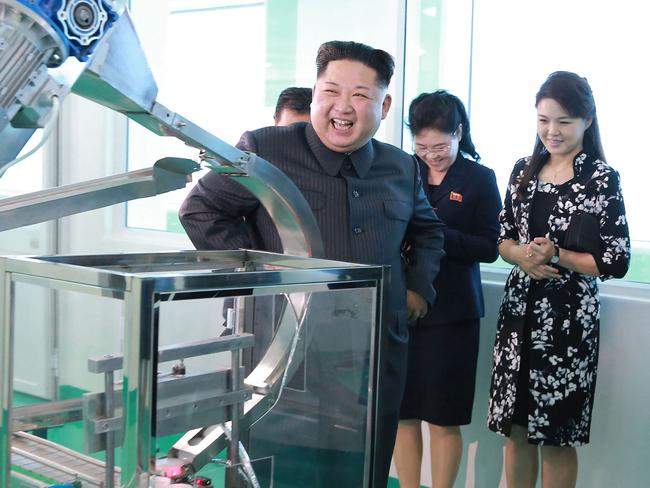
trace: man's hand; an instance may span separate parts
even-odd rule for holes
[[[406,302],[408,315],[408,320],[413,321],[423,317],[427,314],[428,310],[428,305],[426,301],[422,296],[417,293],[410,290],[407,290]]]

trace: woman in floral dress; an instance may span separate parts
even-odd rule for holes
[[[508,437],[506,444],[506,475],[509,488],[534,487],[539,469],[537,457],[541,454],[543,487],[574,487],[577,479],[577,456],[575,447],[588,443],[597,369],[599,330],[599,301],[597,279],[622,278],[628,269],[630,254],[630,241],[618,173],[605,162],[592,92],[586,80],[571,72],[557,72],[550,75],[536,95],[537,137],[532,156],[517,161],[511,175],[501,216],[499,251],[502,257],[514,266],[507,280],[498,320],[488,417],[489,428]],[[596,249],[584,252],[563,247],[570,224],[580,214],[592,214],[599,230]]]

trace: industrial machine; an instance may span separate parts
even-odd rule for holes
[[[258,198],[275,222],[286,256],[248,251],[99,256],[0,257],[0,309],[2,325],[0,332],[0,486],[148,487],[207,482],[196,473],[214,461],[224,466],[226,486],[370,486],[372,479],[375,380],[385,268],[321,261],[323,251],[318,227],[306,201],[290,179],[265,160],[232,147],[156,101],[157,88],[128,13],[119,2],[104,0],[0,0],[0,175],[27,156],[19,153],[38,128],[48,128],[69,91],[119,112],[158,135],[176,138],[197,149],[200,161],[169,157],[158,161],[146,169],[0,200],[0,231],[44,221],[181,188],[191,173],[206,167],[236,180]],[[44,287],[58,294],[79,293],[121,302],[124,331],[123,350],[88,359],[88,371],[104,376],[103,389],[73,398],[17,407],[13,403],[14,334],[19,324],[15,304],[25,287]],[[193,300],[218,300],[228,329],[202,339],[161,348],[158,344],[160,321],[170,306]],[[58,426],[82,422],[85,453],[63,447],[46,434]],[[195,375],[185,375],[183,359],[225,353],[229,358],[219,366]],[[254,361],[248,353],[260,324],[273,332],[270,342]],[[155,453],[155,438],[188,431],[164,453]],[[159,363],[178,361],[170,374],[160,372]],[[215,455],[227,448],[227,459],[216,461]],[[233,298],[233,307],[223,305],[223,298]],[[103,452],[102,461],[88,455]]]
[[[89,357],[78,353],[78,343],[61,344],[65,355],[77,355],[90,374],[103,375],[103,388],[84,391],[82,395],[21,406],[4,405],[0,439],[3,455],[10,457],[13,468],[2,467],[12,486],[50,486],[76,482],[81,487],[135,487],[164,486],[172,482],[191,482],[211,462],[224,467],[223,486],[231,487],[370,486],[377,325],[380,315],[384,268],[278,254],[242,250],[121,255],[26,257],[0,257],[3,355],[0,379],[5,397],[11,400],[13,337],[25,323],[16,313],[16,304],[40,286],[61,294],[88,295],[100,309],[107,300],[116,322],[124,320],[123,349]],[[200,314],[200,301],[214,302],[216,311],[232,296],[235,304],[226,314],[225,333],[217,325],[219,313],[204,313],[203,321],[213,324],[205,336],[160,347],[159,338],[171,327],[188,327],[190,314]],[[271,344],[250,372],[241,366],[241,354],[254,343],[250,325],[260,321],[276,330]],[[83,454],[57,445],[57,440],[70,440],[75,428],[83,434]],[[156,453],[157,438],[185,433],[167,452]],[[220,461],[214,457],[228,447],[228,457]],[[104,463],[87,456],[104,452]],[[188,365],[192,358],[200,358],[202,367]],[[186,363],[163,366],[183,359]]]

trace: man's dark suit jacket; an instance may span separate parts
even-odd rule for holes
[[[299,187],[316,217],[322,235],[326,258],[357,263],[391,265],[391,274],[384,325],[385,329],[379,372],[377,428],[377,461],[373,476],[373,486],[386,486],[399,410],[405,380],[408,331],[405,296],[407,288],[419,294],[432,305],[435,299],[433,284],[443,252],[443,225],[432,210],[424,193],[416,160],[396,147],[373,140],[349,155],[332,151],[321,142],[310,123],[298,123],[284,127],[268,127],[243,134],[238,147],[256,154],[277,166]],[[237,183],[214,173],[209,173],[200,180],[180,208],[180,219],[188,235],[198,250],[252,248],[281,252],[281,244],[273,223],[268,214],[254,197]],[[413,244],[418,265],[414,267],[406,266],[401,258],[400,247],[407,231]],[[252,235],[245,227],[244,218],[252,230]]]
[[[434,283],[437,294],[437,300],[426,316],[418,321],[417,327],[451,322],[484,317],[484,303],[479,266],[479,262],[494,262],[498,256],[497,241],[499,233],[499,223],[498,218],[502,205],[494,170],[464,158],[459,154],[432,199],[427,182],[428,168],[421,160],[419,163],[422,177],[428,198],[436,213],[445,224],[445,258],[441,261],[440,270]]]

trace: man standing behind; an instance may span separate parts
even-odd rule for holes
[[[238,148],[255,153],[274,164],[292,179],[304,195],[314,213],[322,235],[326,258],[357,263],[391,265],[391,273],[384,315],[377,396],[376,458],[372,474],[372,487],[386,487],[405,379],[408,331],[408,320],[424,316],[436,297],[432,283],[438,271],[443,245],[443,225],[431,208],[424,194],[415,158],[395,147],[372,139],[389,110],[392,101],[387,89],[394,70],[394,61],[388,53],[356,42],[331,41],[320,46],[316,59],[317,75],[311,111],[311,123],[298,123],[285,127],[269,127],[245,133],[238,144]],[[256,199],[235,182],[210,172],[198,182],[181,207],[180,217],[185,230],[197,249],[230,249],[255,247],[270,251],[282,252],[280,240],[271,218]],[[401,258],[400,247],[407,232],[413,243],[411,265],[407,266]],[[246,230],[245,221],[252,228],[254,243]]]
[[[277,101],[273,118],[276,126],[284,126],[299,122],[310,122],[310,107],[312,100],[312,89],[301,87],[290,87],[283,90],[280,94]]]

